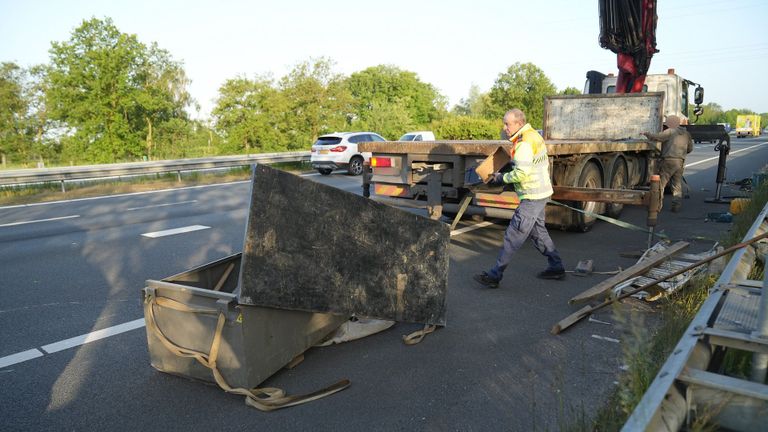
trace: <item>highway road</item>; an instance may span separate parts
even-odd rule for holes
[[[239,430],[267,428],[274,431],[319,430],[557,430],[600,405],[621,373],[620,343],[626,333],[607,310],[597,317],[610,324],[583,322],[557,337],[548,333],[553,324],[575,310],[566,300],[608,276],[568,277],[563,281],[540,281],[534,277],[546,262],[530,245],[520,251],[498,290],[482,289],[470,277],[494,263],[506,223],[465,223],[452,235],[447,325],[413,347],[403,345],[401,336],[421,327],[402,323],[382,333],[357,341],[308,351],[304,362],[294,369],[281,371],[264,383],[295,393],[311,391],[342,378],[350,378],[353,386],[342,392],[308,404],[266,414],[245,406],[241,398],[204,384],[156,372],[149,364],[140,293],[146,279],[160,279],[241,250],[248,204],[249,182],[235,183],[32,205],[0,207],[0,430]],[[730,226],[705,221],[706,212],[727,211],[727,206],[703,202],[714,194],[717,156],[711,144],[698,144],[687,160],[686,176],[691,192],[679,215],[663,210],[658,227],[673,239],[690,240],[692,252],[707,250]],[[645,248],[646,235],[601,222],[586,234],[552,231],[552,236],[570,269],[581,259],[593,259],[597,270],[605,271],[632,265],[634,260],[620,257],[617,252]],[[733,181],[750,176],[768,163],[768,139],[733,139],[727,179]],[[339,173],[326,177],[311,174],[307,178],[360,194],[360,179]],[[646,217],[640,209],[625,209],[622,219],[642,226]],[[724,187],[723,196],[742,194],[735,188]]]

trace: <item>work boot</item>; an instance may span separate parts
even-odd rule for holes
[[[541,279],[558,280],[562,280],[565,276],[565,271],[562,269],[548,269],[537,274],[537,277]]]
[[[474,275],[473,278],[476,281],[488,288],[494,288],[492,289],[498,288],[499,280],[495,279],[490,276],[485,272]]]

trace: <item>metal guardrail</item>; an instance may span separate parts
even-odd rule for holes
[[[63,190],[66,181],[133,175],[139,175],[212,169],[234,167],[262,163],[293,162],[308,161],[310,157],[310,151],[271,153],[203,158],[162,161],[97,165],[55,168],[46,168],[0,171],[0,186],[8,186],[49,182],[61,182]]]
[[[621,431],[677,431],[697,418],[706,419],[728,430],[749,431],[766,430],[768,415],[768,386],[765,382],[768,365],[768,296],[762,295],[768,287],[768,278],[764,281],[748,280],[757,256],[756,247],[752,244],[735,252],[707,298],[626,423]],[[719,366],[726,352],[729,348],[753,353],[752,370],[750,380],[719,374]],[[745,242],[768,231],[768,203],[745,236]]]

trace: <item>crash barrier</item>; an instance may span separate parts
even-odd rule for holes
[[[705,419],[727,430],[750,431],[765,430],[765,420],[768,415],[768,386],[765,382],[768,365],[768,296],[762,295],[768,285],[768,278],[762,281],[748,279],[757,259],[764,256],[764,243],[755,242],[752,246],[742,248],[736,251],[691,323],[624,426],[622,431],[677,431],[697,419]],[[720,363],[729,349],[751,352],[753,357],[750,381],[722,374]],[[768,232],[768,205],[767,203],[744,238],[747,242]]]
[[[345,378],[328,387],[305,395],[287,396],[281,389],[257,387],[281,368],[300,361],[303,352],[321,342],[352,316],[421,323],[425,324],[424,329],[403,338],[407,345],[418,343],[438,325],[445,325],[449,231],[443,223],[380,204],[353,194],[260,164],[254,167],[249,214],[243,252],[162,280],[148,280],[143,291],[144,309],[151,366],[163,372],[216,383],[225,391],[244,396],[248,405],[266,411],[301,404],[342,390],[351,384]]]
[[[65,182],[69,181],[112,177],[144,175],[175,172],[180,177],[182,172],[216,169],[244,166],[260,163],[266,164],[284,162],[295,162],[310,161],[310,151],[293,152],[271,153],[191,159],[113,164],[52,168],[29,169],[0,171],[0,186],[11,186],[38,183],[59,182],[63,193],[65,189]]]

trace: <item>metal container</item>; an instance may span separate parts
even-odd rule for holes
[[[167,347],[156,332],[160,331],[167,340],[178,346],[206,354],[210,353],[220,313],[225,317],[216,365],[230,387],[254,388],[309,348],[316,344],[347,320],[348,316],[278,309],[238,304],[237,295],[241,254],[236,254],[158,281],[148,279],[143,290],[145,318],[148,322],[147,335],[151,365],[160,371],[195,379],[215,382],[212,371],[194,358],[179,356]],[[149,323],[153,318],[155,325]]]

